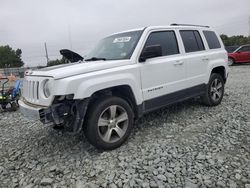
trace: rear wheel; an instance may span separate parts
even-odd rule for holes
[[[234,60],[232,58],[228,58],[228,65],[231,66],[234,64]]]
[[[224,81],[220,74],[214,73],[211,74],[210,79],[208,85],[206,86],[206,90],[204,95],[202,97],[202,101],[205,105],[210,106],[215,106],[219,104],[220,104],[224,94]]]
[[[133,126],[134,120],[133,121],[134,116],[133,112],[130,106],[124,99],[117,97],[106,97],[96,101],[96,102],[92,103],[87,113],[86,118],[86,123],[84,127],[84,132],[86,137],[90,143],[99,149],[108,150],[114,149],[120,146],[126,141],[130,134]]]

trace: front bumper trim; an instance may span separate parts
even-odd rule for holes
[[[40,111],[42,108],[40,107],[36,107],[38,108],[25,104],[25,102],[21,100],[18,101],[19,107],[19,111],[26,117],[33,120],[40,120]]]

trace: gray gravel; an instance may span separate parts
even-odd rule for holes
[[[0,187],[23,187],[27,188],[38,187],[68,187],[85,188],[108,187],[112,188],[123,187],[184,187],[188,188],[211,187],[250,188],[250,182],[250,65],[232,66],[226,89],[226,93],[221,105],[211,108],[200,105],[199,100],[195,99],[171,106],[147,115],[138,122],[130,138],[122,147],[110,152],[99,152],[86,142],[85,138],[81,135],[74,136],[68,133],[57,132],[49,127],[44,127],[41,123],[30,121],[24,118],[17,112],[0,112]]]

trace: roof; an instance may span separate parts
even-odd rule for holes
[[[244,44],[246,45],[241,45],[240,47],[250,46],[250,44]]]
[[[179,28],[191,29],[195,29],[199,28],[200,29],[202,28],[208,30],[213,30],[208,26],[197,25],[183,24],[173,24],[169,25],[155,26],[151,26],[139,28],[127,30],[114,33],[108,36],[116,35],[114,34],[119,34],[129,32],[137,31],[141,31],[145,29],[151,30],[158,29],[171,29],[176,28],[181,29]]]

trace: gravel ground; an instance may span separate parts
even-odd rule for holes
[[[138,122],[130,138],[121,148],[108,152],[99,152],[86,142],[85,138],[81,135],[74,136],[68,133],[60,133],[48,127],[44,127],[41,123],[30,121],[24,118],[17,112],[0,112],[0,187],[72,187],[83,188],[108,187],[112,188],[121,187],[183,187],[187,188],[208,187],[227,187],[234,188],[239,187],[250,188],[250,65],[232,66],[226,87],[225,94],[222,104],[216,107],[204,107],[195,99],[171,106],[147,115]]]

